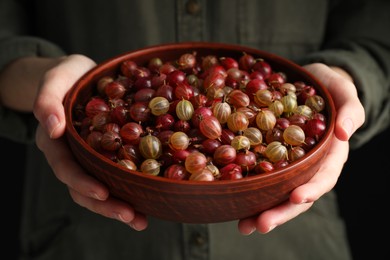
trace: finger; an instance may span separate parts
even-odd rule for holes
[[[313,202],[320,198],[323,195],[333,189],[336,184],[341,173],[343,167],[348,157],[349,147],[348,142],[341,141],[337,138],[333,138],[330,150],[329,150],[320,167],[316,174],[305,184],[302,185],[293,190],[290,195],[290,202],[296,204],[300,204],[304,203]]]
[[[135,212],[135,214],[134,219],[130,222],[127,224],[135,230],[140,231],[147,229],[148,223],[147,219],[145,215],[137,212]]]
[[[238,222],[238,226],[239,232],[243,235],[249,235],[253,233],[256,229],[256,222],[257,216],[255,217],[251,217],[239,220]]]
[[[72,198],[75,202],[81,206],[86,208],[91,211],[106,217],[120,221],[126,224],[132,228],[138,231],[144,230],[147,226],[147,222],[146,217],[142,214],[134,212],[136,211],[126,203],[120,200],[110,197],[105,201],[101,201],[93,199],[86,197],[74,190],[70,189],[70,193]]]
[[[268,233],[277,227],[281,225],[294,218],[300,214],[308,210],[314,203],[307,203],[298,205],[294,204],[289,201],[287,201],[269,210],[264,211],[259,215],[255,217],[251,217],[244,219],[239,220],[238,225],[239,232],[244,235],[248,235],[252,234],[256,230],[260,233],[264,234]]]
[[[335,70],[323,64],[317,63],[304,66],[307,70],[317,77],[317,79],[327,87],[331,95],[335,105],[337,113],[336,119],[335,132],[336,137],[346,142],[351,136],[364,122],[365,116],[364,109],[358,97],[357,91],[355,86],[349,78],[342,76],[342,74],[334,72]]]
[[[283,224],[301,214],[307,211],[314,203],[306,203],[297,205],[290,202],[291,201],[287,201],[271,209],[263,212],[259,216],[256,220],[256,227],[257,231],[263,234],[268,233],[277,227]]]
[[[125,223],[127,223],[133,220],[135,215],[133,209],[125,204],[125,203],[110,197],[106,200],[102,201],[87,197],[73,189],[69,189],[70,194],[72,198],[75,202],[81,206],[86,208],[93,212],[109,218],[116,219]]]
[[[47,161],[58,179],[72,189],[78,192],[84,196],[100,200],[106,200],[109,194],[107,187],[85,172],[76,161],[68,146],[64,139],[58,139],[54,140],[50,138],[40,125],[38,126],[36,136],[36,143],[39,149],[45,154]]]
[[[79,78],[87,71],[96,65],[93,61],[86,57],[81,55],[73,55],[69,56],[57,66],[50,70],[46,73],[34,104],[33,112],[35,116],[44,127],[51,138],[56,138],[62,135],[65,130],[65,117],[62,103],[65,96],[68,91]]]

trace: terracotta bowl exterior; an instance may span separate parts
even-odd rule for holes
[[[82,76],[68,93],[64,102],[66,117],[66,134],[69,145],[75,156],[88,173],[107,185],[112,195],[129,203],[138,211],[147,215],[166,220],[185,223],[212,223],[230,221],[248,217],[258,214],[287,200],[291,191],[295,188],[309,181],[316,173],[322,161],[329,149],[333,133],[335,117],[335,109],[331,98],[327,90],[310,74],[301,67],[290,61],[276,55],[259,50],[242,46],[217,43],[188,42],[153,46],[120,55],[100,64]],[[72,124],[73,110],[77,104],[84,103],[91,97],[91,89],[99,78],[108,75],[115,75],[121,62],[128,59],[132,59],[142,64],[154,57],[159,57],[164,60],[172,60],[189,51],[196,51],[199,56],[210,55],[238,57],[244,52],[264,59],[270,63],[274,70],[286,72],[289,82],[296,80],[301,80],[315,87],[319,93],[326,101],[327,130],[320,142],[302,158],[281,169],[259,175],[248,177],[238,180],[228,180],[208,182],[174,180],[158,176],[152,176],[118,167],[116,163],[103,156],[91,148],[80,136]]]

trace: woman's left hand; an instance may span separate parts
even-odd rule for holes
[[[283,224],[308,210],[320,197],[334,188],[341,173],[349,154],[349,145],[348,141],[352,134],[364,123],[365,117],[365,111],[358,97],[357,90],[350,77],[344,70],[336,67],[329,67],[321,63],[317,63],[304,66],[307,70],[315,76],[323,85],[327,87],[334,101],[337,113],[333,140],[330,149],[318,171],[308,182],[294,189],[290,195],[289,200],[254,217],[239,220],[238,225],[239,232],[246,236],[257,230],[259,233],[268,233],[276,227]]]

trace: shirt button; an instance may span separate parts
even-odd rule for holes
[[[196,15],[200,13],[201,9],[201,4],[196,0],[189,0],[188,2],[187,0],[186,6],[186,10],[188,14],[192,15]]]
[[[201,235],[203,234],[195,233],[193,235],[192,233],[192,237],[191,239],[192,243],[198,246],[201,246],[205,244],[206,242],[205,238]]]

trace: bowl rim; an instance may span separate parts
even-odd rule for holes
[[[335,118],[336,112],[333,100],[327,88],[312,74],[303,67],[292,61],[276,54],[244,45],[236,44],[229,44],[217,42],[197,42],[191,41],[189,42],[179,42],[151,45],[122,53],[99,63],[81,76],[73,85],[66,95],[63,104],[64,104],[66,124],[66,134],[70,139],[70,136],[83,146],[92,155],[114,167],[120,168],[120,172],[127,176],[130,173],[138,177],[169,184],[175,184],[195,186],[220,186],[225,184],[232,185],[243,185],[257,181],[271,180],[295,172],[294,169],[298,169],[313,157],[315,152],[327,144],[334,134]],[[157,176],[145,174],[140,172],[127,169],[123,167],[118,167],[117,163],[102,155],[87,144],[78,133],[72,122],[73,114],[74,102],[72,102],[72,97],[77,95],[83,87],[92,79],[94,74],[109,70],[111,66],[117,65],[122,61],[133,56],[138,56],[146,54],[150,55],[150,51],[156,52],[161,51],[179,50],[199,49],[222,49],[235,52],[240,51],[257,55],[255,56],[267,57],[266,60],[272,59],[297,71],[316,85],[315,87],[325,99],[327,103],[327,128],[321,139],[304,157],[290,163],[285,167],[268,172],[250,176],[246,176],[240,179],[234,180],[201,181],[169,179],[162,176]]]

